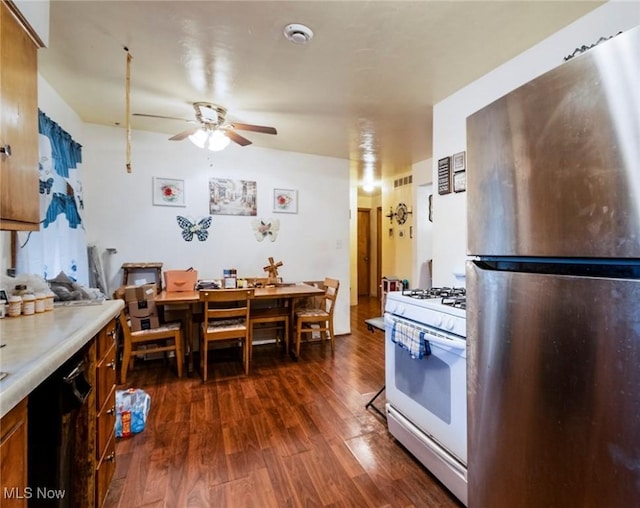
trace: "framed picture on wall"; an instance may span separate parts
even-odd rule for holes
[[[298,191],[290,189],[274,189],[273,204],[273,211],[277,213],[290,213],[294,214],[298,213]]]
[[[458,193],[466,191],[466,171],[458,171],[454,173],[454,192]]]
[[[451,172],[451,157],[449,156],[438,160],[438,193],[442,195],[451,193],[452,189]]]
[[[153,205],[160,206],[169,206],[184,207],[186,206],[185,197],[185,189],[184,180],[176,179],[153,177]]]
[[[209,214],[217,215],[257,216],[257,181],[240,180],[220,178],[211,178],[209,182]]]
[[[461,152],[457,153],[452,156],[452,170],[454,173],[466,170],[466,151]]]

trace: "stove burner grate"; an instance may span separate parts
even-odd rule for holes
[[[441,301],[442,304],[445,305],[462,309],[466,309],[466,296],[450,296],[446,297],[443,297]]]
[[[466,288],[444,287],[435,287],[437,288],[421,289],[407,289],[402,292],[403,296],[407,296],[418,299],[449,298],[464,298],[466,294]]]

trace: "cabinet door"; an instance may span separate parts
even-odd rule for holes
[[[0,6],[0,60],[2,64],[0,75],[0,146],[8,153],[0,154],[0,229],[9,230],[39,230],[40,211],[39,204],[38,136],[37,87],[37,46],[4,2]]]
[[[27,507],[27,499],[27,403],[25,399],[15,407],[0,420],[0,483],[2,506],[8,508]]]

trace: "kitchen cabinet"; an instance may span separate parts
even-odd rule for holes
[[[116,321],[112,318],[95,336],[90,345],[88,356],[91,376],[90,383],[94,387],[86,401],[86,415],[79,416],[80,428],[75,431],[73,476],[73,504],[80,506],[93,506],[97,508],[102,507],[115,470],[116,461],[115,452],[115,400],[116,346],[115,342],[116,332]]]
[[[51,312],[0,320],[0,335],[6,344],[0,357],[0,371],[9,373],[0,385],[0,416],[1,442],[0,506],[13,502],[15,498],[28,496],[27,487],[47,485],[67,489],[69,506],[102,507],[116,467],[115,442],[116,319],[123,308],[123,301],[113,300],[97,305],[60,307]],[[69,382],[61,383],[65,377],[74,380],[79,392],[72,391],[78,400],[68,398]],[[9,492],[12,500],[2,494]],[[79,371],[81,375],[71,376]]]
[[[27,399],[24,399],[0,420],[0,476],[3,490],[0,494],[2,498],[2,506],[8,508],[27,507],[27,501],[25,488],[27,484]]]
[[[37,50],[41,42],[13,5],[1,0],[0,7],[0,60],[2,64],[0,81],[0,230],[38,230],[40,218],[39,195],[38,142],[37,77]]]
[[[102,507],[108,489],[115,470],[116,461],[115,454],[115,432],[116,350],[116,323],[114,319],[99,332],[96,338],[97,365],[96,370],[96,444],[95,507]]]

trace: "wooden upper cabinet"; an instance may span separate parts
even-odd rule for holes
[[[0,81],[0,230],[38,230],[40,218],[39,199],[38,141],[37,70],[37,53],[38,45],[32,34],[26,29],[19,13],[2,0],[0,6],[0,60],[1,64]]]

